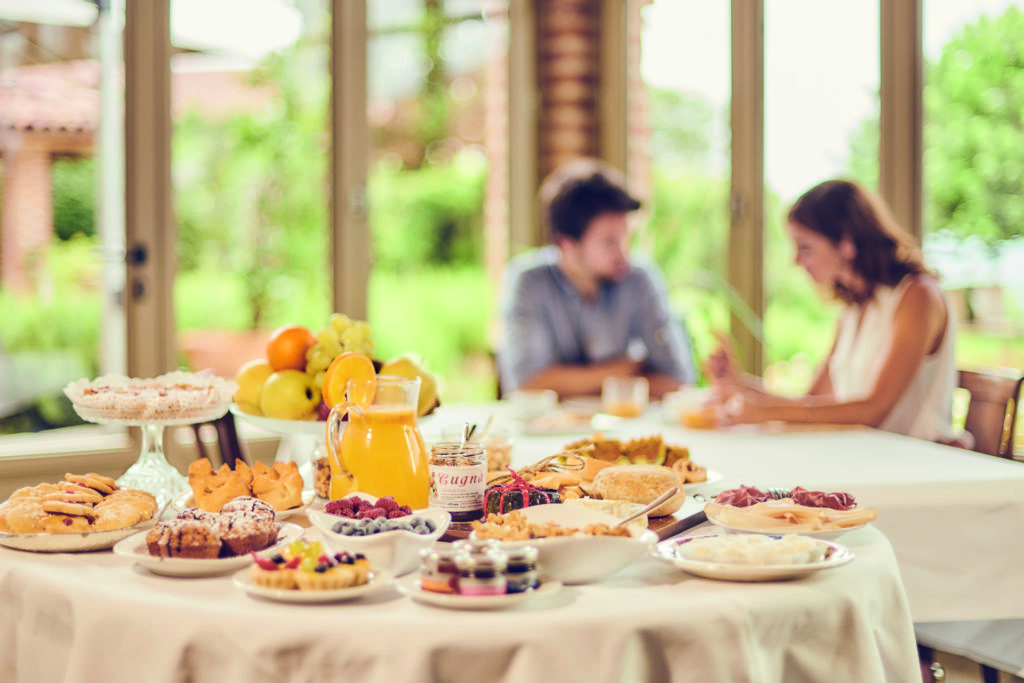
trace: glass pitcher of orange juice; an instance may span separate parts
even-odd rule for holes
[[[377,497],[392,496],[398,503],[415,509],[428,507],[428,453],[416,423],[420,379],[382,375],[376,377],[376,390],[369,405],[362,407],[350,401],[340,403],[332,409],[327,422],[327,447],[331,472],[331,500],[337,500],[357,490]],[[353,385],[361,380],[350,379],[348,396],[356,394],[366,395],[366,391],[355,391]],[[346,414],[349,422],[342,433],[342,419]]]

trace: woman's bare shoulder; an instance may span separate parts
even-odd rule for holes
[[[936,278],[928,274],[917,274],[919,275],[908,276],[909,280],[902,298],[899,308],[909,307],[918,312],[931,311],[941,312],[945,310],[944,296],[940,284]]]

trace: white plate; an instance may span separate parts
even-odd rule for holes
[[[780,535],[788,533],[794,533],[799,535],[822,540],[833,540],[849,532],[863,528],[869,524],[867,523],[861,525],[837,529],[813,531],[806,531],[788,530],[780,527],[765,529],[751,528],[741,527],[721,522],[709,516],[708,520],[713,524],[732,533],[751,533],[769,535]]]
[[[362,585],[332,590],[286,590],[269,588],[253,584],[250,577],[250,568],[246,567],[238,572],[232,577],[235,585],[244,590],[247,594],[276,601],[301,604],[327,603],[353,600],[380,589],[392,583],[393,577],[390,573],[383,570],[375,569],[371,570],[368,583]]]
[[[81,533],[58,534],[54,533],[18,534],[0,533],[0,545],[15,549],[37,552],[79,552],[109,549],[125,538],[153,526],[159,517],[159,511],[154,517],[132,526],[118,529]]]
[[[316,497],[315,491],[308,489],[302,491],[302,506],[279,511],[275,511],[275,520],[280,521],[305,513],[307,509]],[[180,496],[171,503],[171,507],[179,512],[187,508],[196,507],[193,493],[189,492]]]
[[[706,480],[699,482],[689,482],[684,484],[685,492],[689,495],[697,492],[701,490],[719,483],[724,479],[724,475],[720,472],[708,469],[707,472],[707,476]]]
[[[184,577],[194,577],[215,575],[245,567],[253,561],[250,555],[243,555],[234,557],[207,559],[177,558],[163,558],[150,555],[147,546],[145,532],[124,539],[115,545],[113,549],[114,553],[130,558],[153,573],[167,576]],[[273,551],[286,545],[302,535],[303,528],[291,523],[282,523],[277,523],[279,529],[278,540],[275,544],[259,552],[263,555],[270,555]]]
[[[792,565],[747,565],[706,562],[684,558],[677,550],[679,546],[702,536],[670,539],[657,544],[651,552],[655,557],[689,573],[706,578],[734,581],[769,581],[795,579],[808,575],[814,572],[838,567],[849,563],[854,557],[853,553],[843,546],[835,543],[818,540],[814,542],[826,545],[826,556],[823,561]]]
[[[531,591],[493,596],[466,596],[428,591],[421,589],[418,575],[413,574],[396,580],[397,589],[415,601],[420,603],[443,608],[469,610],[484,610],[508,608],[530,600],[553,594],[562,587],[562,583],[554,579],[544,578],[538,588]]]

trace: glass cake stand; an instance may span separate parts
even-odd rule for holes
[[[183,416],[157,420],[143,420],[117,417],[106,411],[90,410],[75,405],[76,412],[84,419],[92,423],[136,427],[141,429],[141,449],[137,461],[116,480],[119,487],[140,489],[155,495],[160,507],[191,490],[187,478],[168,462],[164,454],[163,439],[165,426],[179,426],[212,421],[221,417],[228,411],[229,403],[212,405],[200,411],[191,412]]]

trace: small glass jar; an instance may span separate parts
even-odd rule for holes
[[[507,587],[506,576],[507,556],[501,551],[489,550],[479,554],[459,553],[455,559],[459,574],[457,588],[459,594],[467,596],[486,596],[505,595]]]
[[[537,567],[538,552],[537,548],[530,546],[524,546],[505,550],[507,557],[506,575],[507,583],[507,593],[520,593],[535,589],[539,586]]]
[[[458,571],[456,563],[456,556],[461,555],[460,551],[452,547],[442,547],[438,545],[431,548],[425,548],[420,551],[421,566],[420,577],[420,586],[423,590],[441,593],[457,593]]]
[[[468,538],[451,543],[453,548],[457,551],[469,554],[479,554],[489,552],[501,552],[501,547],[499,541],[492,539],[484,539]]]
[[[478,520],[483,516],[487,469],[486,451],[481,444],[470,442],[464,444],[453,442],[442,442],[432,446],[429,464],[429,507],[449,512],[454,523],[463,523]]]

